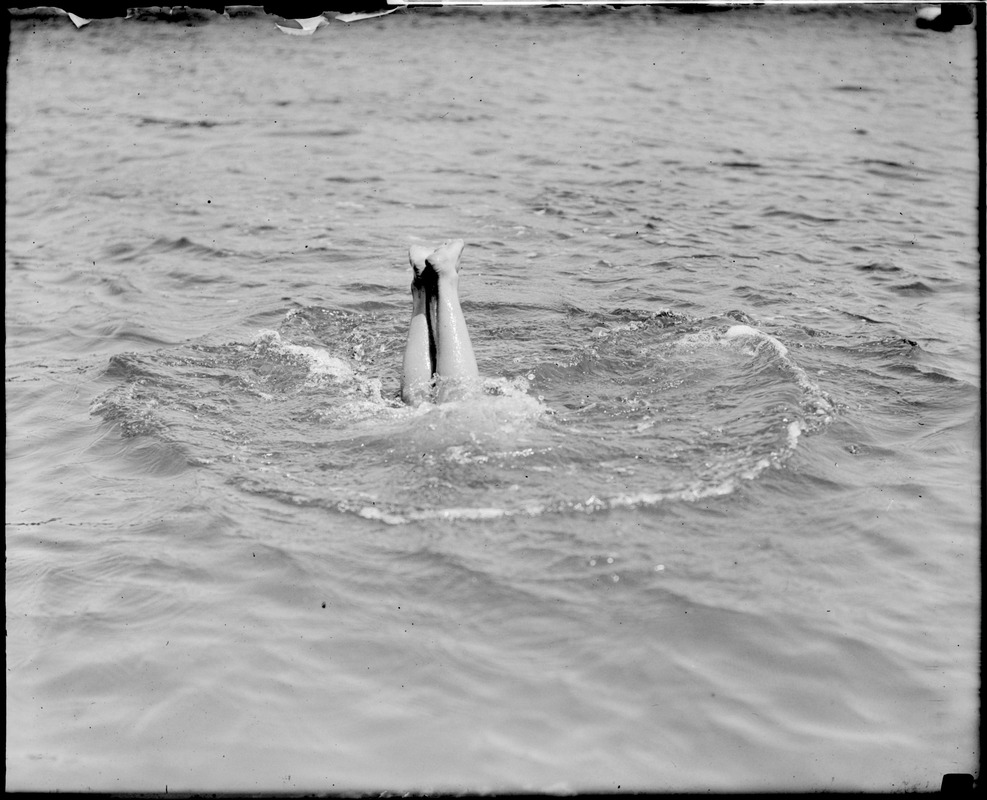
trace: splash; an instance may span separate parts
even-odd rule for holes
[[[761,348],[766,347],[773,351],[776,358],[788,371],[804,395],[801,405],[810,413],[805,422],[806,428],[797,423],[799,432],[804,429],[813,429],[830,423],[835,412],[833,403],[824,391],[811,379],[807,373],[790,355],[787,347],[776,338],[747,325],[733,325],[723,335],[723,342],[729,344],[739,343],[751,356],[757,356]],[[797,440],[798,432],[793,436]]]
[[[285,343],[278,331],[262,330],[254,337],[253,344],[258,353],[276,353],[285,358],[297,359],[307,364],[309,375],[306,385],[315,386],[328,381],[344,383],[354,381],[355,373],[352,367],[342,359],[331,355],[324,349]]]
[[[280,330],[261,330],[246,344],[203,346],[113,358],[106,375],[119,384],[94,402],[93,411],[128,435],[181,442],[191,466],[221,471],[228,485],[291,505],[311,506],[393,525],[427,521],[476,521],[529,516],[587,514],[728,496],[772,469],[783,469],[804,436],[828,424],[834,407],[780,339],[745,324],[726,327],[673,317],[618,312],[603,320],[587,320],[566,359],[523,364],[518,374],[491,377],[468,399],[408,407],[399,400],[392,363],[399,360],[400,339],[387,337],[388,323],[352,315],[305,310],[288,313]]]

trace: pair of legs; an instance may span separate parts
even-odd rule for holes
[[[459,262],[464,246],[463,240],[453,240],[432,251],[416,244],[409,249],[409,260],[414,272],[411,289],[413,308],[403,365],[402,397],[407,404],[416,405],[430,397],[434,385],[436,401],[441,402],[463,397],[476,387],[480,378],[458,295]]]

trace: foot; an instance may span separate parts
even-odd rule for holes
[[[435,277],[433,271],[428,268],[426,260],[431,253],[428,249],[419,245],[412,245],[409,249],[409,262],[414,272],[411,287],[411,291],[413,303],[413,314],[425,313],[426,300],[430,283],[434,285]]]
[[[460,258],[465,245],[463,239],[456,239],[445,243],[429,255],[426,260],[426,264],[434,270],[440,278],[454,276],[458,274]]]
[[[427,259],[431,254],[428,248],[418,245],[412,245],[409,249],[409,262],[413,269],[414,273],[413,285],[421,283],[423,273],[427,266]]]

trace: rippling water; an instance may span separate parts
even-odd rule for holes
[[[134,790],[696,790],[937,788],[944,773],[977,771],[980,465],[975,35],[969,26],[944,35],[915,29],[910,9],[763,8],[697,16],[664,9],[417,9],[347,26],[336,21],[310,38],[280,36],[267,16],[163,22],[106,20],[76,31],[65,19],[13,19],[8,70],[6,268],[7,554],[7,788]],[[461,293],[485,388],[474,402],[405,408],[398,399],[400,361],[410,310],[407,245],[465,237]]]

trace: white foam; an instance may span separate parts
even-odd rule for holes
[[[762,335],[756,329],[747,325],[739,324],[730,327],[723,335],[727,338],[734,338],[740,336],[755,336]]]
[[[788,353],[787,347],[777,339],[752,327],[747,325],[740,324],[732,326],[723,334],[723,338],[728,340],[743,337],[749,337],[756,338],[770,344],[780,356],[786,357]]]
[[[445,508],[432,510],[425,512],[414,512],[409,515],[413,520],[419,521],[437,519],[449,521],[457,521],[461,520],[476,521],[499,519],[510,514],[507,509],[486,507],[476,508],[462,507],[458,508]]]
[[[422,522],[438,520],[445,521],[487,521],[515,515],[520,512],[494,507],[482,507],[478,508],[460,507],[443,508],[405,512],[405,514],[392,513],[373,506],[365,506],[357,511],[358,516],[366,519],[378,521],[391,525],[402,525],[414,522]]]
[[[765,343],[773,349],[793,377],[796,383],[806,396],[807,402],[816,418],[824,424],[830,422],[835,409],[827,395],[810,378],[803,368],[791,358],[787,347],[776,338],[747,325],[733,325],[723,334],[722,341],[749,338]],[[789,436],[793,450],[797,442],[798,434],[792,439],[791,431]],[[799,434],[805,429],[799,427]]]
[[[355,374],[353,368],[344,360],[331,355],[324,349],[285,343],[278,331],[266,330],[261,330],[254,339],[254,344],[274,350],[287,356],[301,359],[308,364],[310,376],[309,385],[313,384],[327,378],[334,381],[343,382],[352,380]]]
[[[357,513],[361,518],[383,522],[390,525],[401,525],[410,522],[408,518],[401,515],[389,513],[372,506],[367,506],[360,509]]]

